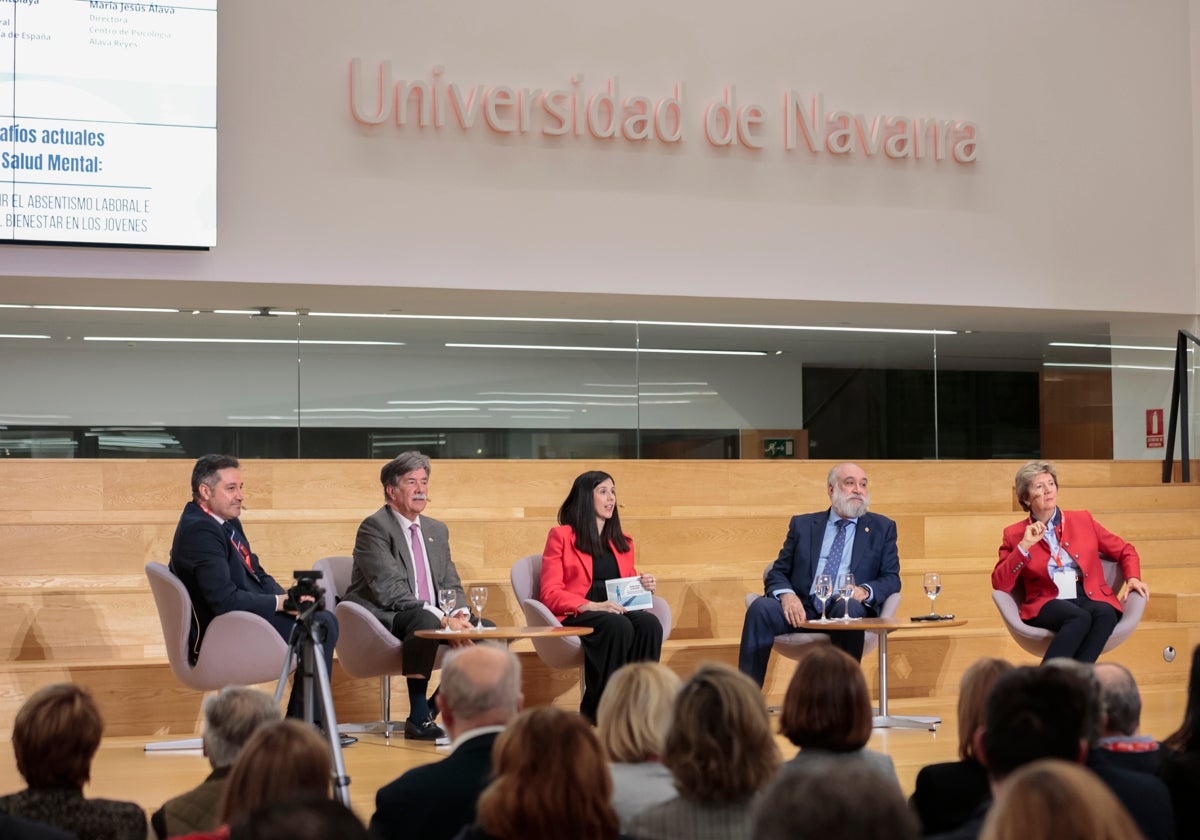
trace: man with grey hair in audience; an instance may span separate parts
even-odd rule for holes
[[[1156,774],[1160,761],[1159,744],[1153,737],[1139,734],[1142,702],[1137,684],[1131,672],[1125,666],[1112,662],[1096,663],[1093,669],[1101,690],[1103,709],[1101,731],[1092,760],[1096,765],[1105,764],[1143,773]]]
[[[203,706],[205,724],[201,744],[212,768],[210,775],[197,787],[166,802],[151,818],[151,825],[159,839],[215,830],[221,823],[220,810],[228,775],[247,740],[262,724],[282,719],[282,715],[272,696],[258,690],[241,686],[227,686],[217,694],[207,697]]]
[[[492,747],[498,735],[519,712],[523,703],[520,662],[507,647],[483,642],[475,646],[455,649],[446,656],[437,702],[444,725],[453,741],[451,754],[442,761],[410,769],[376,793],[376,811],[370,822],[371,835],[378,838],[411,837],[426,840],[448,840],[475,820],[477,798],[490,780],[492,769]]]

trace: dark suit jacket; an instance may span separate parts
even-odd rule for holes
[[[1158,775],[1165,783],[1171,796],[1176,827],[1177,837],[1182,838],[1200,837],[1200,811],[1196,809],[1197,793],[1200,789],[1200,752],[1178,752],[1163,748]]]
[[[376,795],[376,811],[370,822],[370,833],[381,840],[396,838],[421,838],[425,840],[451,840],[463,827],[475,822],[476,800],[489,781],[492,770],[492,747],[499,733],[485,733],[465,741],[442,761],[413,768],[379,790]]]
[[[1096,762],[1092,754],[1096,750],[1090,750],[1087,765],[1109,788],[1129,813],[1147,840],[1170,840],[1176,837],[1175,823],[1170,793],[1162,780],[1151,774],[1125,769],[1108,762]]]
[[[550,530],[542,558],[540,585],[540,599],[561,621],[565,616],[577,614],[579,606],[586,602],[593,580],[593,557],[576,547],[574,529],[569,525],[557,525]],[[632,538],[625,534],[629,547],[628,552],[619,552],[612,546],[621,578],[637,575],[634,564],[634,550]]]
[[[362,522],[358,530],[353,553],[354,561],[350,586],[345,597],[371,611],[386,627],[391,628],[397,612],[422,605],[416,595],[414,569],[409,533],[404,530],[390,507],[386,505]],[[468,606],[459,576],[451,557],[448,528],[439,521],[421,514],[419,523],[424,541],[423,547],[432,574],[434,590],[429,595],[436,601],[438,589],[451,588],[457,590],[455,610]]]
[[[954,762],[940,763],[925,766],[918,773],[913,794],[909,801],[909,805],[921,821],[923,837],[957,829],[968,821],[980,805],[988,802],[991,796],[990,785],[985,768],[973,759]]]
[[[1105,579],[1100,558],[1100,552],[1119,562],[1125,577],[1140,577],[1140,559],[1133,546],[1106,530],[1086,511],[1063,511],[1059,529],[1059,540],[1063,548],[1079,566],[1084,579],[1080,586],[1091,600],[1105,602],[1121,613],[1122,607]],[[1031,547],[1028,560],[1020,551],[1018,546],[1030,521],[1027,517],[1004,529],[998,560],[992,574],[992,588],[1011,593],[1019,579],[1024,584],[1025,596],[1019,607],[1022,620],[1027,621],[1035,617],[1046,603],[1058,597],[1058,590],[1047,567],[1051,560],[1049,547],[1044,538]]]
[[[185,506],[176,530],[171,551],[170,569],[185,584],[193,604],[193,621],[189,637],[193,662],[198,654],[205,630],[215,616],[238,610],[255,613],[269,620],[276,614],[276,595],[284,593],[283,588],[262,567],[256,554],[250,553],[253,574],[246,566],[242,555],[231,540],[234,530],[249,552],[250,544],[238,518],[220,524],[193,501]]]
[[[767,596],[781,589],[793,589],[803,602],[810,618],[818,617],[809,594],[819,562],[821,546],[831,511],[792,516],[787,536],[778,557],[766,573],[764,581]],[[858,518],[849,569],[860,586],[867,585],[873,593],[869,606],[877,613],[888,596],[901,591],[895,522],[885,517],[869,512]]]

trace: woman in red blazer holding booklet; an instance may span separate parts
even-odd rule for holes
[[[564,625],[591,627],[594,633],[580,638],[584,652],[584,692],[579,712],[594,724],[599,700],[611,674],[630,661],[659,661],[663,631],[658,618],[647,609],[629,610],[610,599],[605,585],[609,580],[637,577],[643,589],[653,593],[657,582],[651,574],[639,575],[635,568],[632,539],[621,531],[613,477],[601,471],[589,471],[577,477],[557,516],[560,524],[550,530],[542,557],[540,598]]]

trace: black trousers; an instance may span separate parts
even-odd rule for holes
[[[432,673],[435,663],[439,645],[447,643],[437,639],[423,639],[414,634],[419,630],[435,630],[441,627],[440,618],[425,608],[418,606],[398,612],[394,618],[390,629],[393,635],[403,643],[401,651],[402,669],[403,675],[428,678]],[[484,618],[483,627],[495,627],[495,623]],[[478,620],[472,616],[472,623],[478,625]]]
[[[1065,657],[1088,663],[1096,662],[1119,620],[1119,612],[1106,603],[1089,599],[1080,591],[1079,597],[1072,599],[1054,599],[1045,604],[1036,616],[1028,620],[1027,624],[1056,632],[1042,661],[1057,657]]]
[[[338,639],[339,627],[336,617],[330,611],[320,611],[313,614],[313,619],[323,647],[324,659],[327,673],[332,679],[332,665],[334,649]],[[293,679],[293,684],[286,713],[289,718],[303,719],[303,683],[297,662],[298,669]],[[295,617],[282,613],[274,613],[269,620],[286,642],[290,641],[297,622]],[[320,726],[324,723],[319,692],[319,688],[314,683],[313,723]]]
[[[636,610],[622,614],[599,611],[590,611],[563,619],[563,625],[593,628],[593,634],[580,637],[584,655],[584,689],[580,710],[583,716],[594,723],[600,698],[612,674],[627,663],[641,661],[658,661],[661,654],[663,628],[656,615],[647,610]]]

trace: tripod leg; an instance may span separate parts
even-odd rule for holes
[[[304,645],[300,659],[300,667],[295,678],[302,680],[301,687],[302,694],[301,699],[304,719],[307,724],[314,725],[315,721],[314,690],[313,680],[314,676],[314,646],[319,644],[314,637],[312,644]]]
[[[296,646],[295,635],[289,644],[289,648],[284,661],[282,671],[276,689],[274,699],[277,705],[281,702],[283,694],[292,665],[293,661],[296,656]]]
[[[349,789],[350,779],[346,771],[334,706],[329,675],[326,668],[322,644],[318,637],[317,625],[309,625],[310,646],[309,653],[315,669],[322,707],[322,718],[325,733],[329,742],[334,764],[334,791],[336,799],[349,808],[351,803]],[[311,708],[308,704],[311,700],[311,692],[306,692],[306,718],[311,719]]]

